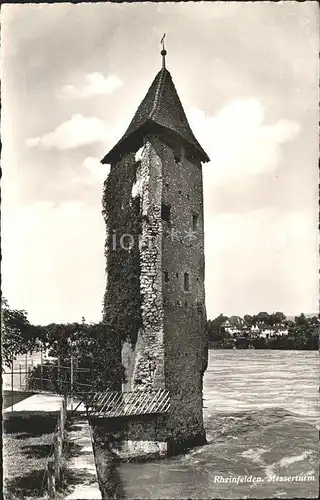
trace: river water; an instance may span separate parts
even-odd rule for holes
[[[188,454],[148,463],[122,463],[118,465],[118,472],[125,499],[147,499],[280,498],[317,498],[319,484],[318,461],[319,398],[318,387],[319,368],[317,351],[233,350],[210,350],[209,363],[204,379],[204,415],[208,445],[191,450]]]

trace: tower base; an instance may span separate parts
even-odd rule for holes
[[[207,444],[205,433],[203,432],[189,438],[179,440],[175,441],[168,441],[167,446],[167,455],[169,456],[181,454],[186,452],[190,449],[198,446],[202,446]]]
[[[204,445],[207,443],[204,431],[188,437],[176,439],[168,435],[167,423],[165,415],[137,415],[131,416],[108,418],[98,418],[92,419],[91,424],[95,429],[95,434],[99,434],[99,441],[103,443],[110,451],[113,457],[116,462],[127,461],[148,461],[167,457],[184,453],[191,448]]]

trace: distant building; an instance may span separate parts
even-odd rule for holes
[[[250,326],[239,316],[232,316],[223,323],[222,322],[221,328],[227,333],[233,337],[245,337],[249,336],[252,337],[269,338],[277,336],[288,335],[288,328],[286,325],[280,324],[272,326],[268,325],[263,322],[258,322]]]
[[[285,327],[287,326],[281,324],[272,326],[267,325],[263,322],[259,322],[251,326],[250,333],[253,336],[263,338],[268,338],[277,336],[288,335],[288,327]]]
[[[232,336],[235,336],[242,335],[247,332],[247,325],[246,323],[241,317],[237,316],[232,316],[224,322],[221,326],[225,331],[226,332]]]
[[[253,336],[259,336],[260,332],[260,330],[258,326],[258,325],[255,324],[251,326],[250,333]]]

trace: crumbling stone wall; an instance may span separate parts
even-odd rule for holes
[[[108,182],[108,190],[113,193],[109,202],[106,220],[108,229],[107,240],[112,247],[114,228],[118,234],[139,232],[141,236],[130,251],[120,248],[115,252],[106,251],[109,261],[107,265],[108,281],[105,308],[106,317],[112,312],[115,332],[120,332],[122,351],[122,359],[127,375],[126,390],[145,390],[149,388],[164,388],[170,391],[171,402],[170,411],[165,421],[162,438],[169,442],[169,451],[179,451],[180,446],[204,443],[202,387],[203,374],[207,366],[207,346],[205,330],[204,252],[203,199],[202,172],[200,161],[186,157],[182,146],[169,146],[165,138],[148,136],[138,156],[134,153],[130,153],[111,169]],[[163,203],[169,210],[169,220],[163,220]],[[185,290],[185,272],[188,277],[188,286]]]
[[[163,311],[162,304],[162,238],[161,205],[162,181],[161,162],[152,147],[150,140],[146,139],[141,152],[129,154],[112,167],[105,188],[104,203],[107,232],[106,248],[107,266],[107,284],[104,305],[104,317],[111,325],[115,335],[119,336],[120,346],[117,356],[121,357],[126,371],[126,380],[123,390],[133,390],[164,387]],[[128,248],[130,241],[133,248]]]
[[[142,229],[140,241],[140,284],[142,319],[142,325],[138,335],[135,353],[135,364],[132,382],[132,389],[162,388],[164,384],[164,363],[163,330],[162,285],[161,269],[162,265],[162,233],[161,210],[162,180],[162,164],[153,147],[151,138],[146,138],[139,167],[136,176],[136,185],[140,187],[137,193],[141,200]]]
[[[166,439],[170,441],[172,451],[185,443],[198,444],[205,442],[205,433],[203,425],[203,413],[202,386],[203,374],[207,366],[207,344],[205,330],[204,250],[203,201],[202,170],[200,162],[185,157],[183,148],[176,149],[157,138],[148,137],[145,143],[140,165],[137,171],[137,182],[142,203],[142,236],[140,244],[140,282],[142,313],[142,326],[139,332],[135,352],[135,365],[132,389],[154,387],[169,389],[171,396],[171,407],[165,428]],[[170,221],[162,220],[161,213],[162,203],[170,208]],[[184,273],[189,275],[189,291],[184,290]],[[193,214],[197,218],[195,231],[193,231]]]
[[[168,431],[173,447],[182,443],[199,444],[204,442],[202,386],[203,374],[207,366],[207,343],[205,331],[206,312],[205,307],[204,272],[204,238],[202,170],[200,162],[185,157],[183,146],[177,153],[163,143],[156,147],[161,150],[163,173],[163,202],[170,206],[170,224],[163,222],[165,235],[162,242],[163,264],[164,337],[166,388],[171,392],[171,409],[168,421]],[[184,289],[184,273],[188,273],[189,290]],[[195,229],[193,218],[194,214],[197,220]]]

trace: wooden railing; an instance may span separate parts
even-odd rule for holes
[[[165,390],[141,390],[129,392],[112,392],[108,391],[87,395],[86,404],[88,415],[98,417],[116,417],[146,414],[167,413],[170,408],[170,400],[169,391]]]

